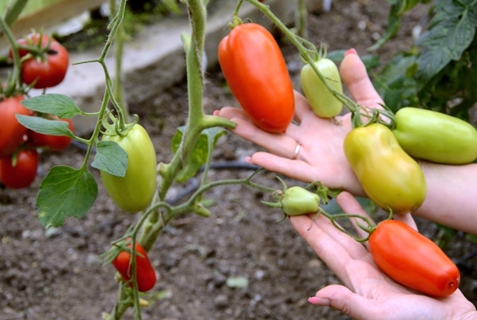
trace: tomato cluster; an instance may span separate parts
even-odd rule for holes
[[[45,89],[58,85],[64,80],[69,64],[69,58],[67,50],[51,36],[32,33],[26,37],[18,40],[18,46],[19,65],[15,65],[14,68],[20,68],[20,72],[22,87],[18,88],[16,86],[11,91],[11,83],[19,83],[14,79],[3,85],[0,95],[0,182],[8,188],[25,188],[30,186],[35,179],[39,161],[38,149],[48,149],[52,151],[62,151],[68,147],[72,139],[68,137],[42,134],[29,130],[17,121],[16,115],[45,117],[51,120],[59,120],[68,122],[69,129],[73,132],[73,124],[71,119],[60,119],[47,114],[34,113],[23,106],[21,102],[30,88]],[[10,48],[9,57],[14,59],[14,52]]]
[[[17,121],[16,115],[39,116],[44,116],[52,120],[58,120],[67,122],[70,130],[74,133],[74,126],[71,119],[59,119],[50,115],[42,115],[34,113],[24,107],[21,103],[23,96],[18,96],[10,98],[6,98],[0,101],[0,120],[2,124],[0,127],[0,182],[8,188],[16,189],[29,187],[35,179],[39,162],[39,158],[38,149],[44,149],[58,152],[66,149],[71,144],[71,138],[64,136],[57,136],[38,133],[30,130],[26,128]]]

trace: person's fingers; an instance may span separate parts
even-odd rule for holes
[[[340,65],[340,73],[343,81],[354,99],[357,103],[366,107],[380,107],[378,106],[384,102],[376,91],[368,75],[364,64],[354,49],[352,49],[347,51],[343,60]]]
[[[338,285],[330,285],[317,292],[315,296],[308,299],[309,302],[315,305],[322,306],[329,306],[349,316],[353,319],[364,319],[368,320],[381,319],[386,316],[376,309],[376,302],[354,293],[351,290],[344,286]]]
[[[304,118],[311,116],[315,116],[308,102],[308,101],[302,94],[295,90],[294,92],[295,100],[295,120],[299,123],[301,123]]]
[[[320,223],[329,223],[323,216],[320,222],[314,221],[306,215],[290,216],[290,222],[298,233],[310,246],[316,253],[336,275],[346,283],[349,281],[345,266],[349,264],[352,258],[350,256],[347,250],[338,243],[323,230]]]
[[[224,107],[219,110],[215,110],[214,113],[215,116],[219,116],[231,120],[229,119],[237,118],[245,120],[249,120],[248,116],[247,116],[243,110],[243,109],[235,107]]]
[[[368,221],[374,225],[375,224],[353,195],[348,192],[343,191],[337,196],[336,200],[338,204],[343,210],[345,213],[350,214],[358,215],[363,217],[366,219],[354,218],[350,218],[350,220],[357,232],[360,238],[365,238],[368,236],[368,233],[358,226],[358,223],[363,224],[361,225],[367,226],[366,223]]]
[[[264,168],[269,171],[284,175],[296,180],[302,181],[306,183],[310,183],[316,180],[319,180],[315,172],[316,169],[312,166],[300,160],[294,160],[286,158],[281,157],[270,153],[264,152],[256,152],[247,160],[253,164]]]

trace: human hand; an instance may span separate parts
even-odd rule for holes
[[[308,182],[319,180],[330,188],[343,188],[358,196],[365,194],[347,161],[343,149],[344,138],[351,129],[351,120],[350,113],[331,119],[319,118],[314,114],[307,101],[301,94],[295,91],[295,120],[288,128],[285,134],[273,134],[265,132],[254,125],[240,108],[225,107],[213,114],[233,120],[237,124],[232,132],[266,149],[269,152],[257,152],[247,159],[248,162],[301,181]],[[351,95],[356,102],[364,107],[378,107],[382,103],[382,99],[375,90],[368,76],[364,65],[354,49],[349,49],[345,55],[340,67],[340,74]]]
[[[310,303],[320,306],[329,306],[356,319],[376,320],[391,319],[403,320],[412,319],[477,319],[477,313],[474,305],[467,300],[459,289],[445,299],[436,299],[419,294],[402,286],[383,274],[375,264],[372,257],[366,248],[349,236],[338,230],[328,219],[320,215],[316,219],[312,213],[310,216],[303,215],[290,217],[290,221],[298,233],[304,238],[317,254],[340,279],[344,285],[330,285],[318,291],[314,297],[309,298]],[[342,192],[337,198],[338,203],[342,208],[344,212],[362,215],[370,218],[350,193]],[[394,219],[399,219],[415,228],[417,228],[411,216],[407,214],[402,216],[396,215]],[[351,219],[360,236],[365,236],[364,231],[356,226],[355,221]]]

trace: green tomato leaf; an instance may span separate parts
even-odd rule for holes
[[[27,128],[33,131],[44,134],[59,136],[67,136],[71,138],[75,138],[74,134],[71,131],[67,122],[58,120],[50,120],[43,118],[34,116],[16,115],[18,122]]]
[[[98,189],[95,179],[89,171],[82,169],[77,169],[65,166],[56,166],[51,169],[40,185],[40,190],[36,202],[38,208],[39,221],[45,228],[62,226],[67,217],[74,217],[79,218],[83,217],[92,206],[97,197]]]
[[[184,182],[193,177],[206,162],[209,155],[209,152],[215,148],[216,143],[219,138],[227,132],[224,129],[219,127],[214,127],[202,131],[189,157],[187,158],[183,168],[177,178],[177,182]],[[172,141],[172,148],[174,153],[178,151],[182,138],[185,127],[178,127]]]
[[[459,60],[462,54],[470,45],[474,37],[477,24],[477,16],[476,9],[467,5],[460,4],[451,0],[436,1],[435,15],[431,20],[427,31],[418,39],[417,45],[424,47],[418,58],[418,67],[417,78],[421,88],[435,75],[440,71],[452,60]]]
[[[26,99],[21,101],[22,105],[31,110],[44,113],[52,114],[64,119],[71,118],[76,115],[83,115],[84,113],[78,108],[73,100],[68,96],[60,94],[46,94]]]
[[[91,165],[95,168],[108,173],[115,176],[122,177],[126,176],[126,172],[128,165],[128,156],[126,152],[119,146],[119,144],[113,141],[100,141],[97,145],[97,152]]]

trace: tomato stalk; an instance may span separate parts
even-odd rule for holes
[[[21,63],[19,54],[18,49],[18,44],[6,21],[2,18],[0,18],[0,27],[7,38],[11,46],[12,50],[13,57],[14,63],[12,76],[8,80],[7,86],[4,92],[6,97],[12,96],[17,88],[22,86],[21,73]]]

